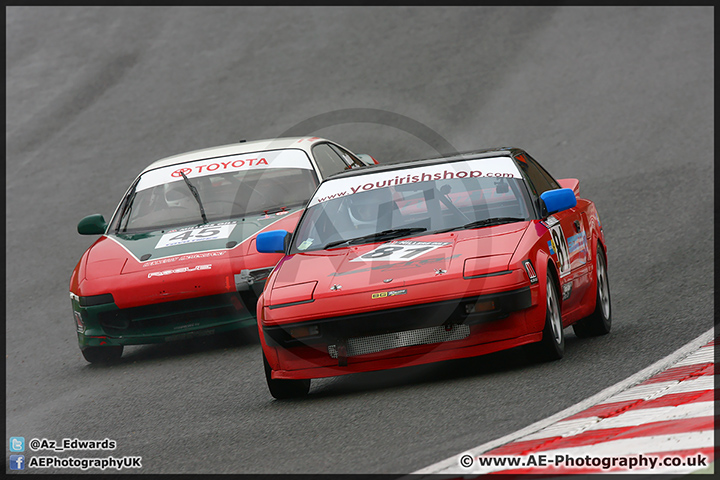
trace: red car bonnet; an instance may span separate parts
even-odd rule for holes
[[[462,277],[466,259],[499,257],[501,261],[497,265],[500,270],[505,269],[529,223],[523,222],[492,227],[398,240],[394,242],[413,241],[421,243],[443,244],[409,260],[384,260],[356,261],[360,257],[391,242],[357,245],[346,248],[298,253],[286,258],[279,269],[269,294],[269,306],[331,296],[334,290],[340,289],[346,294],[353,292],[375,290],[379,288],[393,288],[432,281],[436,271],[443,271],[443,275]],[[286,287],[317,282],[315,287],[302,289],[307,298],[298,296],[299,290]]]

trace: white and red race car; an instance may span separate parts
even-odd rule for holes
[[[255,324],[256,301],[268,275],[282,255],[258,254],[254,244],[256,235],[267,228],[293,230],[306,204],[322,179],[333,173],[377,163],[370,155],[355,155],[339,144],[317,137],[301,137],[245,142],[189,152],[156,161],[142,171],[128,189],[108,223],[100,213],[83,218],[78,225],[80,235],[102,235],[82,256],[72,274],[69,289],[80,349],[88,362],[106,362],[120,358],[124,345],[157,343],[223,332]]]

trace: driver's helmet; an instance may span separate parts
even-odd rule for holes
[[[390,228],[390,220],[393,207],[392,196],[389,188],[379,188],[381,189],[372,190],[355,194],[349,198],[349,215],[356,226],[361,225],[372,225],[384,223],[389,223],[385,228]]]

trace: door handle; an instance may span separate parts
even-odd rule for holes
[[[581,230],[581,225],[579,221],[577,220],[576,219],[573,223],[573,224],[575,228],[576,232],[580,232]]]

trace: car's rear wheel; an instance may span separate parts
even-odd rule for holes
[[[272,396],[275,398],[280,400],[285,399],[300,398],[305,396],[309,393],[311,379],[291,380],[275,379],[271,378],[271,369],[263,353],[263,361],[265,374],[268,387]]]
[[[117,361],[121,358],[123,351],[123,346],[107,346],[105,347],[87,347],[81,350],[82,354],[87,361],[91,363],[109,363]]]
[[[565,340],[560,305],[558,298],[557,290],[552,275],[548,272],[546,287],[546,317],[543,332],[542,340],[535,345],[536,351],[539,357],[543,360],[556,360],[562,358],[564,354]]]
[[[610,332],[612,323],[611,314],[611,302],[606,260],[602,247],[598,245],[596,257],[596,277],[597,281],[596,298],[596,306],[594,312],[589,316],[580,320],[573,325],[573,330],[576,336],[583,338],[587,337],[603,335]]]

